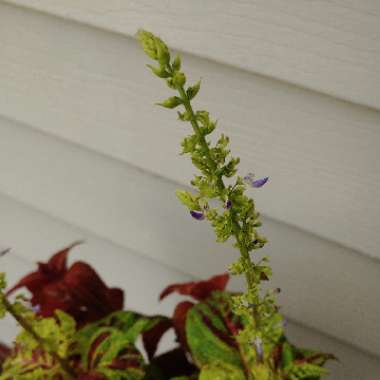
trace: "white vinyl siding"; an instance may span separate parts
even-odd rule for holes
[[[233,154],[241,156],[241,173],[252,171],[271,178],[266,187],[253,193],[264,220],[263,231],[270,241],[265,250],[274,267],[274,285],[282,288],[280,300],[285,314],[293,323],[290,330],[303,342],[336,351],[343,364],[334,366],[333,379],[362,380],[360,369],[365,368],[365,380],[376,380],[380,371],[380,307],[379,300],[380,270],[380,172],[378,168],[380,144],[380,78],[378,64],[380,57],[380,8],[377,2],[282,0],[248,1],[196,1],[54,0],[9,0],[0,2],[0,246],[14,249],[1,264],[13,282],[32,267],[33,262],[46,259],[53,251],[81,238],[88,242],[72,256],[89,260],[113,284],[127,289],[127,306],[149,312],[170,312],[175,301],[159,305],[156,301],[159,290],[168,283],[207,276],[223,271],[234,258],[232,247],[215,244],[212,231],[193,221],[175,198],[175,190],[186,185],[194,172],[188,159],[178,155],[180,139],[189,131],[176,120],[175,113],[152,106],[169,95],[168,88],[146,70],[147,60],[133,37],[138,27],[148,27],[165,38],[171,46],[183,50],[183,63],[191,81],[203,78],[197,107],[207,108],[219,120],[218,129],[231,137]],[[9,341],[15,331],[8,328],[9,322],[0,322],[0,334]],[[241,285],[233,280],[231,288],[238,289]],[[143,285],[144,277],[149,278],[148,286]]]

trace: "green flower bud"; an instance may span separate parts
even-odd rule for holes
[[[172,77],[171,77],[166,80],[167,82],[168,87],[174,90],[178,89],[177,88],[175,83],[174,82]]]
[[[172,66],[173,70],[175,71],[179,71],[181,68],[181,59],[179,55],[177,55],[173,61]]]
[[[166,108],[172,109],[182,104],[182,100],[178,97],[174,96],[167,99],[163,102],[162,103],[158,103],[156,104],[162,106]]]
[[[182,72],[176,72],[173,77],[173,84],[177,87],[182,87],[186,82],[186,77],[184,73]]]
[[[196,197],[187,191],[181,190],[177,190],[176,193],[177,197],[181,202],[183,204],[189,208],[191,210],[200,210],[199,202],[198,201]]]
[[[180,112],[178,112],[178,118],[182,121],[187,121],[191,120],[191,114],[187,111],[186,111],[182,113]]]
[[[164,42],[159,38],[155,36],[151,33],[142,29],[140,29],[137,34],[137,37],[141,44],[146,54],[151,58],[159,61],[161,65],[166,65],[170,61],[170,56],[168,48]]]
[[[190,86],[187,90],[187,95],[189,99],[190,100],[191,100],[196,96],[200,89],[201,81],[198,81],[194,86]]]
[[[6,288],[6,286],[5,273],[1,272],[0,275],[0,290],[4,290],[2,289]]]
[[[157,52],[155,36],[151,33],[142,29],[140,29],[137,34],[137,37],[141,44],[145,53],[151,58],[155,60],[157,59]]]
[[[241,259],[238,259],[236,262],[232,263],[229,267],[229,272],[234,275],[239,275],[243,273],[244,273],[244,267]]]
[[[170,56],[169,51],[167,47],[163,42],[163,41],[156,37],[157,57],[160,64],[165,67],[170,61]]]

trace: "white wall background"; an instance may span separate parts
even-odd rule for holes
[[[242,157],[242,170],[271,176],[270,183],[254,196],[264,214],[265,232],[271,242],[265,250],[272,258],[276,285],[281,285],[283,310],[292,321],[290,332],[299,342],[336,352],[342,361],[332,367],[332,379],[378,379],[380,371],[380,261],[380,200],[378,163],[380,143],[379,62],[380,56],[380,6],[377,2],[288,0],[282,1],[197,1],[86,1],[9,0],[0,2],[0,224],[1,228],[0,245],[13,247],[13,253],[1,262],[13,281],[31,268],[34,261],[46,259],[53,251],[79,238],[89,241],[74,254],[88,260],[104,273],[107,280],[126,289],[128,306],[149,312],[170,312],[173,303],[157,304],[156,299],[159,290],[168,283],[221,272],[232,259],[230,248],[215,245],[212,236],[191,220],[174,198],[174,189],[187,183],[193,171],[187,160],[178,157],[179,141],[185,132],[172,113],[154,108],[152,104],[168,94],[165,86],[153,78],[143,65],[147,60],[132,37],[138,27],[148,27],[161,35],[175,48],[181,48],[186,69],[194,81],[203,76],[202,108],[208,108],[220,120],[219,128],[231,137],[234,151]],[[0,322],[0,334],[9,341],[15,332],[6,322]],[[149,287],[138,285],[149,278]]]

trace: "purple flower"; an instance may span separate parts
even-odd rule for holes
[[[197,220],[203,220],[205,217],[204,213],[200,211],[192,210],[191,209],[190,213],[193,218]]]
[[[231,200],[227,200],[225,204],[225,208],[228,210],[230,210],[232,206],[232,204]]]
[[[41,309],[40,305],[34,305],[36,306],[31,306],[31,310],[36,313],[40,313]]]
[[[244,177],[244,181],[248,184],[254,188],[259,188],[265,185],[269,179],[269,177],[264,177],[260,179],[255,180],[254,177],[255,177],[253,173],[250,173]]]
[[[264,357],[264,353],[262,344],[262,340],[260,337],[256,337],[253,342],[254,347],[259,361],[263,361]]]
[[[260,179],[259,179],[252,182],[252,186],[255,188],[259,188],[265,185],[269,179],[269,177],[265,177]]]

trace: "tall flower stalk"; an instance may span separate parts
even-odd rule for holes
[[[199,92],[201,81],[188,86],[186,75],[181,69],[181,59],[178,55],[172,59],[168,47],[160,38],[145,30],[139,30],[138,38],[146,54],[158,64],[148,66],[155,75],[164,80],[170,89],[177,93],[158,104],[169,109],[179,108],[178,114],[179,120],[190,123],[193,132],[182,140],[182,154],[190,155],[192,162],[200,173],[191,181],[194,191],[177,190],[177,197],[189,210],[192,217],[198,220],[208,220],[213,227],[218,242],[224,242],[232,238],[240,257],[228,268],[232,275],[244,275],[246,283],[246,292],[233,297],[233,312],[245,321],[244,326],[239,332],[237,339],[240,344],[240,351],[244,365],[246,378],[250,380],[279,379],[275,366],[274,351],[283,336],[283,318],[279,313],[275,301],[275,291],[262,292],[261,282],[269,280],[272,272],[266,257],[259,259],[253,253],[264,246],[267,241],[258,231],[261,223],[253,198],[246,195],[248,187],[257,188],[263,186],[269,178],[255,179],[251,173],[244,177],[237,175],[239,159],[231,156],[229,148],[229,138],[222,133],[216,143],[212,143],[208,136],[216,129],[216,123],[205,110],[194,110],[192,102]]]

